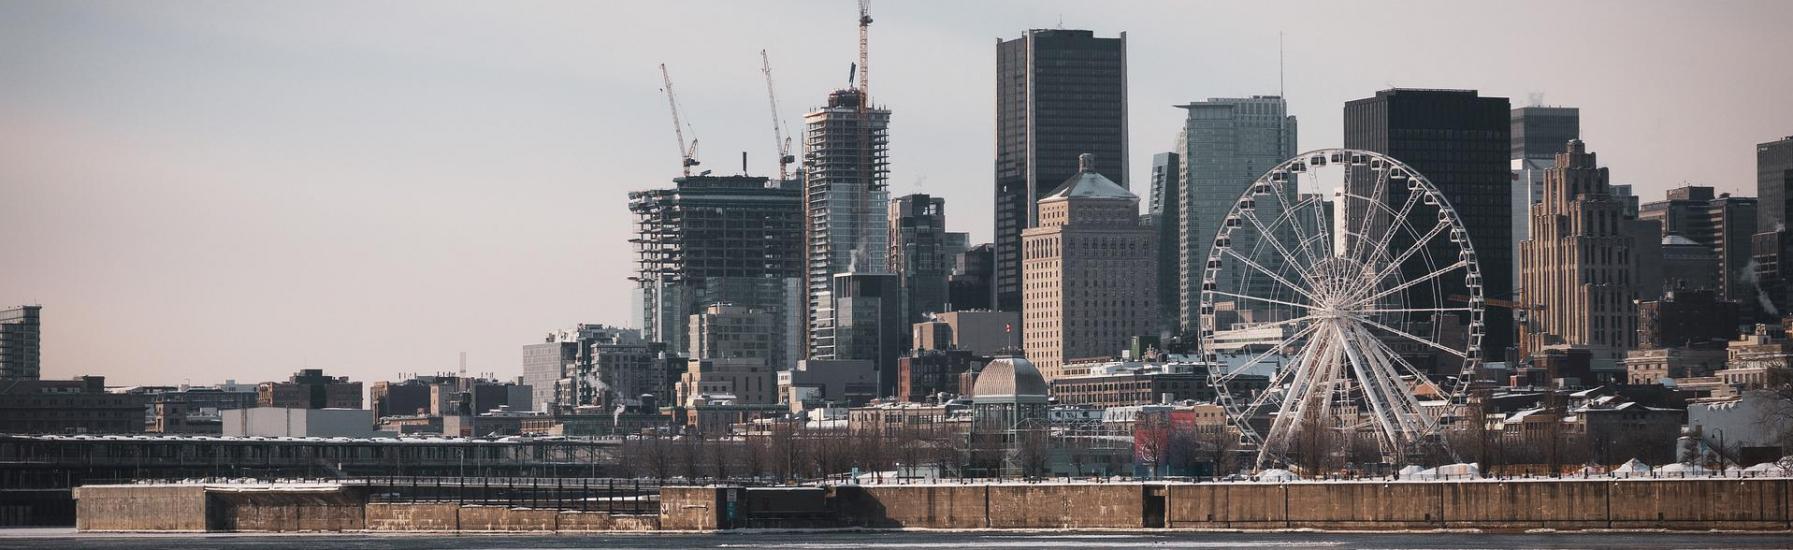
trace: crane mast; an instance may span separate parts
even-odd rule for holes
[[[790,153],[791,145],[791,139],[785,135],[781,122],[777,103],[773,76],[766,50],[762,50],[762,70],[766,79],[775,139],[775,148],[777,155],[779,179],[781,183],[789,179],[789,165],[795,162],[795,157]]]
[[[687,146],[684,134],[686,126],[681,119],[672,82],[665,64],[660,64],[664,84],[664,88],[669,104],[675,129],[675,135],[681,159],[681,170],[684,177],[691,177],[691,167],[700,164],[696,157],[698,142],[694,136]]]
[[[875,168],[872,164],[873,148],[869,107],[871,100],[869,93],[869,27],[873,20],[869,13],[870,0],[858,0],[859,16],[858,20],[859,32],[859,60],[857,68],[859,99],[857,110],[860,142],[860,174],[869,190],[877,188]]]

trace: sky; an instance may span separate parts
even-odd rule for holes
[[[857,54],[856,3],[847,1],[759,2],[125,2],[0,0],[0,305],[43,304],[44,378],[102,374],[114,385],[276,381],[309,366],[371,383],[415,372],[454,371],[466,351],[469,372],[520,376],[521,346],[574,323],[630,324],[627,192],[668,186],[678,171],[678,152],[657,65],[667,64],[706,169],[738,174],[742,150],[754,176],[775,171],[773,133],[759,53],[768,50],[776,77],[781,119],[792,126],[845,82]],[[1073,2],[904,0],[873,5],[870,75],[873,98],[893,111],[891,192],[944,195],[950,228],[986,242],[992,234],[995,42],[1033,28],[1078,28],[1128,36],[1130,173],[1148,175],[1151,154],[1171,148],[1185,101],[1278,93],[1280,35],[1283,84],[1305,150],[1342,145],[1342,103],[1391,87],[1467,88],[1514,101],[1581,107],[1583,138],[1619,183],[1631,183],[1646,202],[1686,183],[1754,196],[1754,145],[1793,134],[1793,2]]]

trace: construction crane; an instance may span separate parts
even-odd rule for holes
[[[869,93],[869,27],[873,20],[869,13],[870,0],[858,0],[859,16],[858,20],[859,34],[859,59],[857,68],[859,99],[857,108],[860,143],[860,173],[868,189],[878,189],[876,170],[872,159],[874,146],[871,133],[871,117],[869,111],[871,100]]]
[[[660,64],[664,82],[664,91],[668,99],[674,123],[677,142],[681,159],[681,170],[684,177],[691,177],[691,167],[701,164],[697,159],[698,140],[694,136],[688,145],[684,137],[686,126],[681,119],[672,82],[665,64]]]
[[[862,99],[860,109],[862,113],[866,110],[864,98],[869,97],[868,61],[869,27],[873,20],[869,14],[869,8],[870,0],[859,0],[858,4],[860,16],[858,20],[859,34],[858,87],[861,93]]]
[[[773,76],[766,50],[762,50],[762,69],[766,80],[775,137],[779,178],[780,183],[789,179],[789,165],[795,162],[795,157],[790,153],[791,145],[791,139],[784,134],[777,103]]]

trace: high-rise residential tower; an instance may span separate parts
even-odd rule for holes
[[[1461,218],[1480,263],[1485,298],[1510,300],[1514,297],[1510,154],[1510,110],[1507,98],[1481,96],[1474,90],[1391,89],[1377,92],[1376,96],[1347,102],[1344,111],[1345,147],[1382,153],[1413,167],[1435,185]],[[1490,360],[1505,357],[1506,349],[1513,344],[1513,318],[1510,309],[1487,308],[1482,355]],[[1427,251],[1434,258],[1456,257],[1453,242],[1436,238]],[[1425,274],[1423,262],[1409,261],[1401,270],[1409,281]],[[1465,293],[1462,279],[1454,277],[1443,286],[1444,298]],[[1411,245],[1412,239],[1398,232],[1390,246],[1394,251]],[[1368,178],[1359,178],[1353,192],[1360,196],[1370,194]],[[1360,212],[1366,206],[1348,203],[1343,207],[1349,212]],[[1446,307],[1443,303],[1410,307]],[[1379,199],[1393,202],[1393,194]]]
[[[1180,325],[1186,333],[1198,326],[1203,268],[1210,248],[1229,211],[1253,182],[1271,168],[1296,155],[1297,124],[1295,118],[1287,114],[1286,102],[1280,96],[1255,96],[1248,98],[1215,98],[1179,106],[1186,111],[1185,123],[1179,137],[1178,152],[1184,160],[1178,186],[1177,255],[1160,261],[1176,261]],[[1236,273],[1222,272],[1220,286],[1229,288]],[[1281,200],[1293,201],[1298,191],[1290,185]],[[1283,236],[1284,242],[1292,242],[1292,237]]]
[[[35,380],[41,377],[41,306],[28,305],[0,310],[0,381]]]
[[[636,260],[634,300],[642,340],[664,343],[668,349],[681,353],[687,348],[688,318],[710,304],[727,303],[758,309],[776,317],[781,345],[774,355],[773,365],[792,363],[804,353],[800,346],[805,308],[801,307],[803,267],[803,192],[800,188],[759,177],[733,176],[694,176],[676,179],[676,188],[631,192],[629,208],[636,218],[634,243]]]
[[[1520,326],[1520,351],[1527,356],[1553,347],[1570,346],[1591,350],[1596,358],[1620,360],[1637,345],[1637,277],[1643,268],[1660,269],[1639,264],[1638,245],[1639,236],[1629,228],[1637,221],[1625,218],[1625,202],[1612,192],[1607,168],[1596,167],[1596,158],[1580,140],[1571,140],[1546,174],[1544,199],[1530,211],[1530,233],[1547,237],[1520,242],[1521,302],[1534,309]],[[1654,235],[1643,235],[1644,240],[1656,239]]]
[[[1062,182],[1078,173],[1078,154],[1097,154],[1097,171],[1114,176],[1121,187],[1127,187],[1127,78],[1125,32],[1114,38],[1100,38],[1088,30],[1038,29],[1027,31],[1022,37],[997,43],[995,205],[995,307],[1000,310],[1017,311],[1022,307],[1022,231],[1038,225],[1037,202]]]
[[[835,345],[834,275],[842,273],[889,273],[887,157],[890,111],[867,105],[862,116],[861,103],[864,97],[860,90],[847,89],[831,92],[826,106],[805,115],[805,258],[806,270],[807,349],[809,358],[829,358]]]
[[[1024,232],[1025,267],[1022,347],[1048,380],[1065,375],[1087,374],[1066,369],[1066,364],[1085,359],[1099,359],[1117,356],[1133,337],[1156,333],[1156,265],[1154,229],[1139,224],[1138,197],[1095,171],[1093,155],[1083,155],[1082,170],[1039,201],[1040,225]]]

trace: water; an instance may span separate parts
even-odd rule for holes
[[[267,536],[236,534],[204,535],[129,535],[77,534],[67,529],[0,531],[0,549],[60,549],[75,548],[113,550],[163,549],[202,550],[326,548],[332,550],[411,550],[434,549],[487,550],[576,549],[796,548],[803,549],[1061,548],[1246,549],[1619,549],[1628,550],[1793,548],[1793,535],[1677,532],[1647,533],[1499,534],[1459,533],[1348,534],[1340,533],[1240,533],[906,532],[761,532],[718,534],[524,535],[438,535],[336,534]]]

